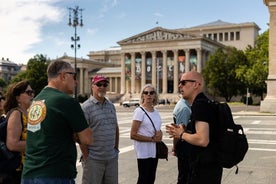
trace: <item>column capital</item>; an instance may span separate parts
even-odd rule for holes
[[[167,54],[167,50],[161,50],[162,54]]]

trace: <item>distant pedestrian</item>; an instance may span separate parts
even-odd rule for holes
[[[80,146],[83,154],[82,163],[83,169],[82,184],[118,184],[118,166],[119,144],[119,130],[115,106],[105,97],[107,89],[109,82],[105,76],[101,75],[97,75],[93,77],[91,87],[92,91],[92,95],[82,104],[82,108],[84,112],[88,125],[92,129],[94,142],[91,146]]]
[[[88,145],[92,144],[92,131],[88,126],[84,115],[79,103],[71,95],[73,94],[76,83],[76,72],[70,63],[61,60],[57,60],[50,63],[47,70],[48,84],[34,99],[29,111],[29,118],[27,130],[27,138],[26,157],[22,177],[22,184],[55,184],[59,183],[66,184],[74,184],[77,172],[76,167],[77,151],[76,146],[76,142],[84,145]]]
[[[161,122],[162,123],[160,115],[156,108],[153,106],[157,105],[158,99],[158,95],[155,88],[150,84],[146,84],[142,89],[140,100],[141,107],[137,107],[134,111],[130,136],[134,141],[134,147],[136,154],[137,158],[138,170],[138,175],[139,173],[137,184],[153,184],[155,180],[156,173],[158,162],[158,158],[156,158],[156,143],[162,140]],[[156,132],[153,126],[149,117],[151,118],[154,125],[157,131]],[[142,107],[145,111],[145,112],[141,109]],[[146,112],[148,115],[147,117]]]

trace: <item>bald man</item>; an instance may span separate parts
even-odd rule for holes
[[[182,97],[190,103],[192,112],[190,120],[191,120],[187,127],[182,126],[170,125],[166,126],[166,132],[170,134],[172,137],[181,139],[186,142],[190,145],[191,151],[189,158],[190,169],[189,173],[188,184],[200,184],[205,183],[220,184],[222,175],[222,168],[216,159],[214,143],[217,138],[218,133],[217,132],[218,130],[216,124],[216,116],[215,111],[208,102],[208,99],[203,92],[204,85],[204,81],[202,75],[195,71],[191,71],[183,74],[179,83],[179,86]]]

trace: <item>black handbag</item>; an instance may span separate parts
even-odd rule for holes
[[[161,159],[166,159],[168,162],[168,148],[166,144],[162,141],[158,142],[156,142],[156,158]],[[145,113],[150,120],[154,128],[154,129],[156,133],[156,129],[154,125],[152,120],[144,109],[140,106],[140,107]]]

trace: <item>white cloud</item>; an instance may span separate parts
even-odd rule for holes
[[[33,0],[1,0],[0,7],[0,16],[1,28],[0,41],[1,39],[0,57],[9,58],[9,60],[19,63],[26,63],[30,58],[34,56],[34,54],[27,51],[34,45],[42,40],[41,29],[44,25],[50,22],[54,22],[59,21],[62,17],[62,12],[56,7],[52,4],[58,1],[54,0],[39,0],[41,1]]]

